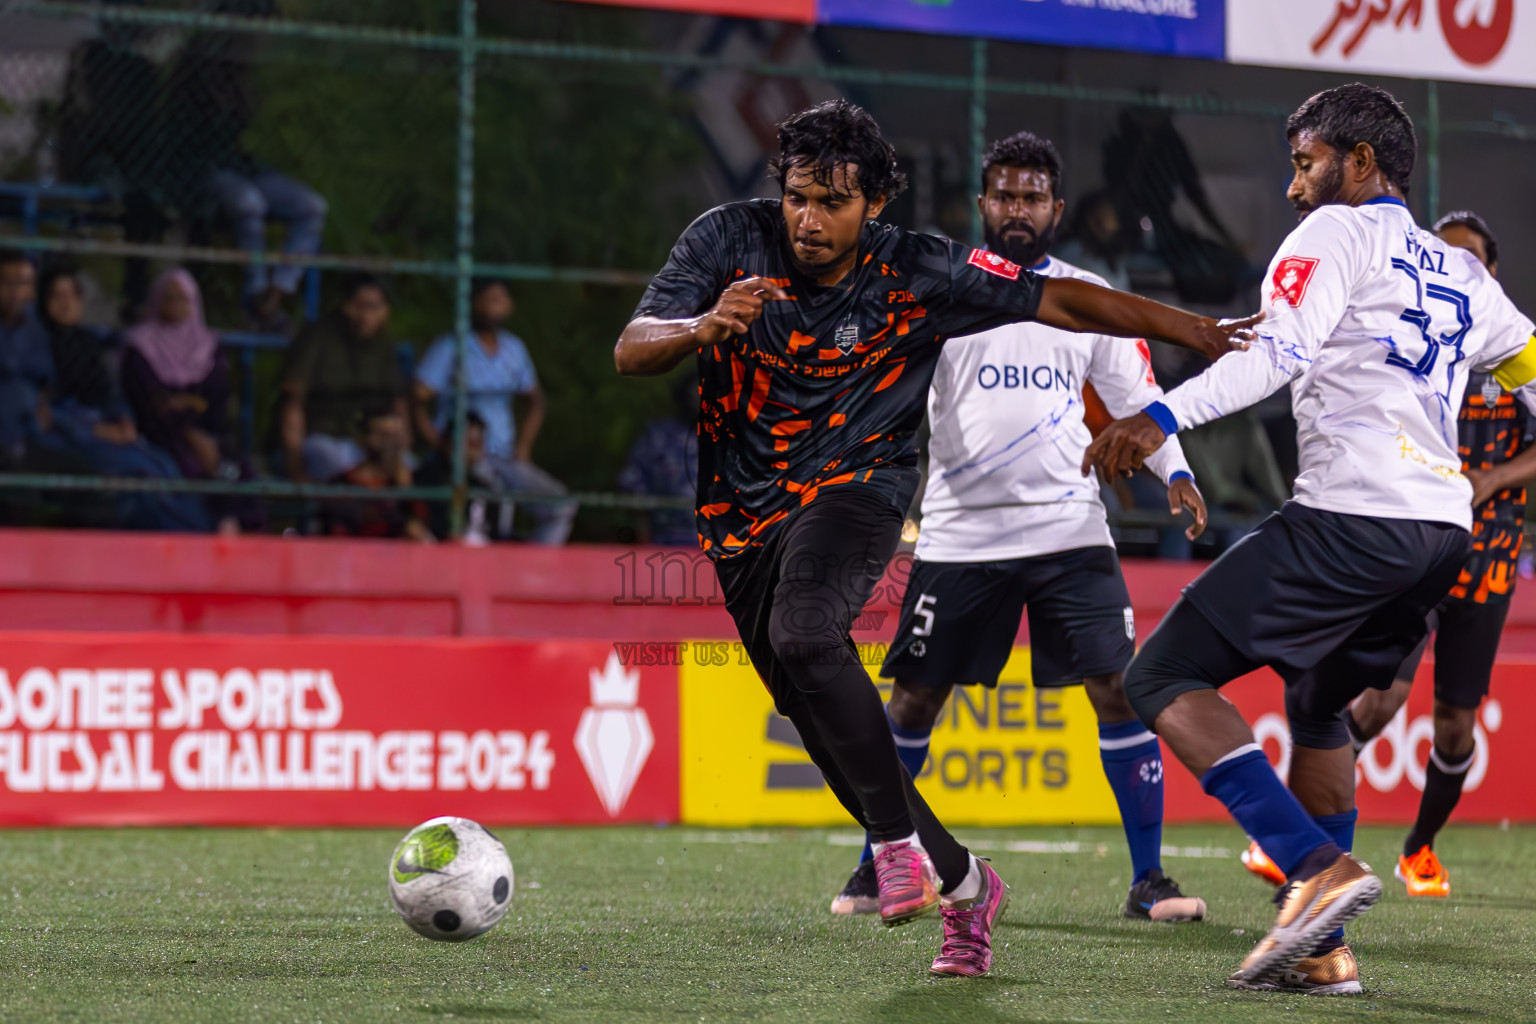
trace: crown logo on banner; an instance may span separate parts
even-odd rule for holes
[[[589,669],[590,694],[592,705],[599,708],[633,708],[638,702],[640,679],[638,670],[625,670],[616,652],[610,652],[601,672],[595,668]]]
[[[646,711],[638,706],[640,674],[637,670],[626,670],[615,652],[610,651],[603,669],[589,668],[589,676],[592,705],[582,712],[574,740],[575,747],[602,804],[610,816],[618,816],[624,808],[654,745],[654,737]]]

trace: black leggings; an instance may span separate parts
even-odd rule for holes
[[[716,562],[725,598],[751,660],[773,696],[777,710],[795,725],[808,753],[843,806],[876,842],[901,839],[917,831],[947,890],[959,884],[969,869],[969,853],[942,827],[900,763],[878,691],[861,662],[849,632],[897,546],[904,516],[883,494],[854,485],[842,485],[824,493],[784,522],[762,546]]]

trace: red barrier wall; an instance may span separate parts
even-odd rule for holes
[[[685,638],[734,638],[733,624],[719,602],[712,571],[700,554],[676,549],[632,549],[613,546],[578,546],[556,549],[514,544],[471,549],[456,545],[421,546],[399,542],[259,537],[226,539],[203,536],[0,530],[0,628],[11,630],[145,631],[202,634],[595,637],[632,641]],[[1142,637],[1147,635],[1204,563],[1126,560],[1124,567]],[[1536,586],[1518,588],[1501,648],[1505,654],[1536,653]],[[899,559],[869,607],[859,638],[889,638],[906,577]]]

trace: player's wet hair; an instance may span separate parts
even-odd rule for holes
[[[1437,235],[1447,227],[1460,226],[1480,236],[1485,244],[1488,263],[1492,265],[1498,263],[1498,243],[1487,222],[1478,214],[1469,210],[1461,210],[1448,213],[1435,222],[1432,229]]]
[[[1412,121],[1400,103],[1386,90],[1361,83],[1353,83],[1322,91],[1309,98],[1287,119],[1287,137],[1308,131],[1341,153],[1348,153],[1361,142],[1371,144],[1377,163],[1390,181],[1406,194],[1416,158],[1416,138]]]
[[[17,263],[31,263],[30,259],[24,251],[13,249],[4,249],[0,251],[0,266],[4,266]]]
[[[841,164],[856,165],[859,186],[864,196],[870,199],[883,194],[888,202],[906,189],[907,176],[899,170],[895,150],[885,139],[876,121],[863,108],[844,99],[820,103],[793,115],[777,126],[780,152],[769,160],[768,173],[783,189],[789,170],[807,170],[815,183],[832,190],[834,170]]]
[[[993,142],[983,158],[980,186],[984,194],[987,189],[989,171],[996,166],[1031,169],[1045,172],[1050,180],[1053,199],[1060,198],[1062,165],[1059,153],[1052,142],[1027,131],[1021,131],[1010,136]]]

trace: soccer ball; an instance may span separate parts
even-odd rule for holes
[[[440,941],[464,941],[485,933],[496,925],[509,909],[513,880],[513,866],[503,844],[484,827],[469,819],[447,816],[430,819],[409,832],[395,849],[389,869],[389,888],[393,906],[410,928],[427,938]]]

